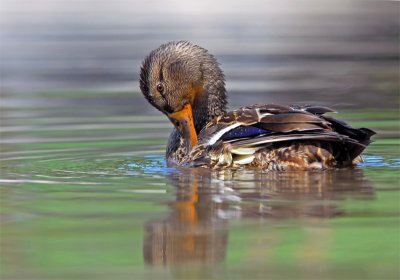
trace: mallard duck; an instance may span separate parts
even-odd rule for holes
[[[227,99],[224,75],[215,57],[205,49],[187,41],[178,41],[164,44],[151,52],[143,61],[140,72],[140,89],[147,100],[156,108],[166,115],[172,123],[174,127],[167,144],[166,155],[168,165],[181,165],[211,167],[233,167],[246,166],[257,167],[267,170],[308,170],[349,167],[361,161],[361,153],[370,142],[370,137],[376,133],[366,128],[354,129],[344,122],[325,115],[325,113],[334,112],[331,108],[316,106],[282,106],[270,104],[248,106],[227,113]]]

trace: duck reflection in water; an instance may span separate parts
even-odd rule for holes
[[[171,175],[172,184],[176,187],[176,201],[170,204],[171,212],[169,216],[163,220],[151,221],[146,224],[143,251],[145,263],[153,265],[206,264],[215,264],[220,263],[224,260],[227,250],[229,226],[228,220],[249,220],[260,219],[264,221],[289,218],[303,221],[320,220],[346,214],[338,205],[341,200],[349,198],[358,199],[374,199],[374,194],[372,185],[364,176],[361,169],[315,172],[262,172],[255,170],[230,170],[212,171],[200,168],[179,170]]]
[[[212,181],[211,173],[204,170],[194,169],[183,173],[176,173],[172,175],[172,181],[176,188],[176,201],[170,205],[172,212],[165,220],[149,222],[146,226],[146,233],[144,247],[144,257],[147,264],[164,264],[164,265],[194,262],[211,263],[221,262],[224,258],[226,249],[228,233],[226,229],[226,221],[218,215],[219,211],[224,210],[231,205],[221,203],[215,199],[221,195],[220,190]]]

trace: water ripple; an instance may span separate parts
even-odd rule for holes
[[[383,156],[375,155],[365,155],[364,158],[364,162],[359,164],[358,165],[358,166],[367,167],[383,167],[396,168],[400,168],[400,159],[396,158],[388,159]]]
[[[148,155],[144,157],[144,161],[139,159],[134,162],[129,162],[118,168],[119,170],[123,170],[127,171],[129,175],[150,174],[154,174],[167,175],[176,172],[178,169],[167,167],[166,161],[164,156],[158,155]]]

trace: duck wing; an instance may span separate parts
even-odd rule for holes
[[[263,104],[244,107],[227,113],[213,120],[198,134],[198,145],[191,153],[191,164],[195,166],[209,164],[214,161],[224,164],[236,163],[241,164],[250,163],[257,151],[280,144],[298,143],[307,141],[336,143],[338,160],[352,160],[358,156],[370,142],[370,138],[375,132],[366,128],[356,129],[344,122],[324,115],[326,113],[335,111],[329,108],[317,106],[297,106],[290,107],[271,104]]]

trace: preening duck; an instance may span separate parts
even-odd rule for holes
[[[211,167],[229,167],[248,166],[257,167],[267,170],[307,170],[348,167],[362,161],[360,154],[370,142],[370,137],[375,134],[372,130],[365,128],[356,129],[341,121],[324,114],[334,111],[326,107],[314,106],[285,106],[265,104],[243,107],[234,111],[226,112],[227,100],[224,75],[215,58],[205,49],[186,41],[166,43],[154,50],[144,59],[140,73],[140,89],[149,102],[168,117],[174,126],[168,141],[166,155],[168,164]]]

